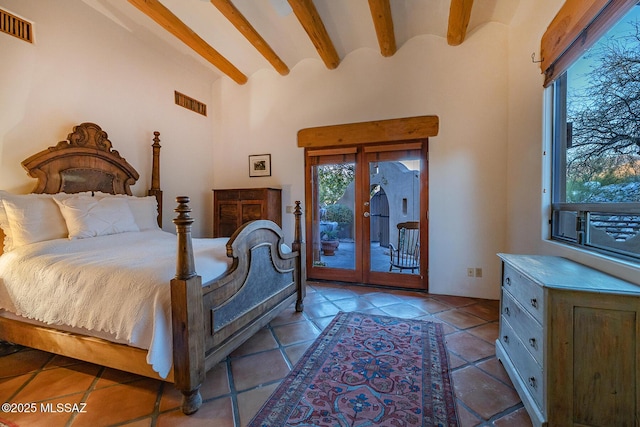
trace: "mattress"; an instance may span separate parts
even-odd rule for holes
[[[162,378],[166,378],[172,366],[171,311],[170,300],[170,281],[176,274],[176,235],[159,230],[138,231],[76,240],[58,239],[25,245],[0,256],[0,309],[19,317],[48,326],[94,336],[148,350],[147,361]],[[213,280],[225,273],[233,261],[225,255],[227,238],[213,239],[192,239],[196,272],[202,277],[203,283]]]

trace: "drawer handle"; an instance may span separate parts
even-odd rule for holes
[[[508,316],[510,316],[510,311],[509,307],[505,307],[504,309],[504,313]]]
[[[535,338],[530,338],[529,341],[530,346],[535,349],[537,349],[537,342]]]
[[[537,384],[536,379],[535,377],[529,377],[528,381],[530,386],[535,389],[537,388]]]
[[[538,307],[538,303],[536,298],[532,298],[530,301],[530,302],[532,306],[533,307],[537,309]]]
[[[503,341],[508,344],[509,342],[509,337],[508,335],[504,335],[503,337]]]
[[[511,284],[511,282],[510,277],[506,277],[505,279],[505,283],[510,286]]]

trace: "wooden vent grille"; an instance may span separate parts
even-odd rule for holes
[[[32,24],[4,10],[0,9],[0,31],[31,43],[33,42],[33,37]]]
[[[179,92],[175,91],[175,103],[178,105],[188,109],[204,116],[208,115],[207,114],[207,105],[194,99]]]

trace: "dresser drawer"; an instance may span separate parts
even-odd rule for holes
[[[543,333],[542,326],[526,311],[522,307],[504,287],[502,293],[502,316],[507,319],[514,332],[520,339],[526,348],[532,355],[538,364],[542,367],[543,363],[544,348]]]
[[[527,391],[532,397],[539,409],[542,413],[544,398],[544,388],[543,373],[542,369],[528,351],[525,346],[514,331],[508,320],[502,315],[500,325],[500,339],[504,347],[511,362],[515,367],[518,375],[521,379]]]
[[[535,318],[539,323],[543,323],[544,303],[544,293],[543,288],[530,280],[518,272],[508,264],[504,264],[503,287],[513,296],[515,300],[519,302],[523,308]]]

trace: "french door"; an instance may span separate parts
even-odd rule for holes
[[[419,289],[427,289],[428,232],[427,215],[428,187],[427,140],[409,142],[362,145],[334,148],[306,149],[306,220],[307,274],[310,279],[321,279]]]

